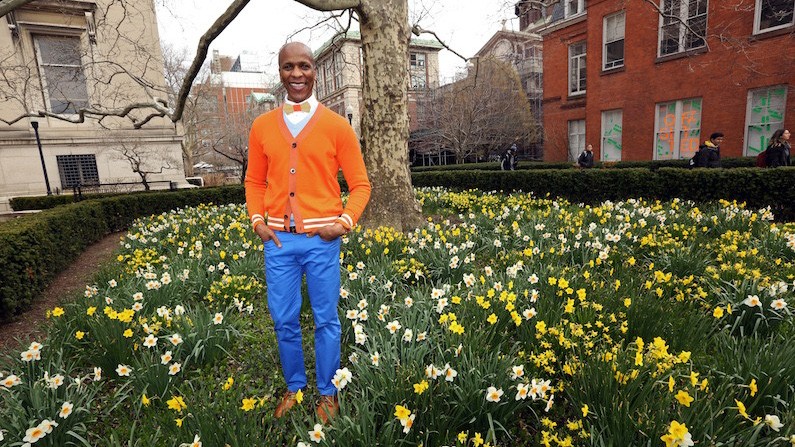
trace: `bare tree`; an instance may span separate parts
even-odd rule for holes
[[[419,109],[419,121],[424,129],[421,145],[428,149],[444,149],[452,151],[459,163],[470,157],[481,158],[486,155],[506,148],[513,143],[522,146],[530,144],[538,134],[538,125],[531,112],[531,106],[522,88],[518,73],[510,64],[492,57],[475,59],[468,77],[439,89]]]
[[[142,144],[140,140],[125,137],[121,135],[116,135],[106,139],[108,149],[111,153],[109,158],[126,162],[130,167],[132,171],[140,177],[141,183],[147,192],[151,189],[152,176],[162,174],[167,170],[181,170],[182,168],[180,160],[172,159],[163,156],[158,148],[154,146]]]
[[[209,112],[215,99],[210,89],[201,84],[194,86],[189,95],[185,100],[185,111],[180,122],[184,135],[182,142],[182,151],[185,174],[189,177],[194,175],[194,166],[200,158],[207,155],[210,151],[209,147],[203,143],[200,133],[201,129],[212,128],[214,123],[213,115]],[[178,92],[187,74],[189,62],[186,50],[177,50],[167,45],[163,49],[163,55],[164,71],[168,93],[168,103],[173,105],[176,101]],[[206,75],[206,64],[199,76]]]

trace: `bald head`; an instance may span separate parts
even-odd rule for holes
[[[301,54],[307,56],[311,62],[314,67],[315,63],[313,54],[310,48],[305,44],[301,42],[291,42],[282,46],[278,53],[278,57],[279,65],[281,65],[284,58],[286,54]]]
[[[299,42],[294,42],[284,45],[279,52],[279,72],[280,78],[286,90],[288,99],[297,103],[304,101],[312,95],[316,74],[314,58],[310,49],[307,45]]]

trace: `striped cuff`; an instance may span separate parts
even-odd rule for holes
[[[344,213],[335,221],[340,223],[346,230],[350,231],[354,225],[352,218],[347,214]]]
[[[265,224],[265,221],[263,216],[258,214],[254,214],[251,218],[252,229],[255,230],[258,225],[261,224]]]

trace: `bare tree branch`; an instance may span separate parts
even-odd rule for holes
[[[414,35],[419,36],[424,33],[430,34],[434,36],[439,43],[446,49],[454,54],[466,62],[470,59],[463,56],[448,46],[434,31],[428,30],[423,29],[419,24],[415,24],[411,30]]]
[[[177,102],[171,117],[172,121],[176,122],[180,119],[183,113],[185,102],[193,83],[203,64],[208,52],[209,47],[212,42],[237,16],[249,2],[251,0],[235,0],[227,9],[211,26],[200,39],[196,55],[191,65],[186,74],[179,92],[177,96]]]
[[[361,0],[294,0],[297,2],[318,11],[332,11],[356,8],[361,6]]]
[[[0,0],[0,18],[12,11],[33,1],[34,0]]]

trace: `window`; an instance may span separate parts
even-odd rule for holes
[[[585,12],[585,0],[564,0],[565,9],[564,14],[565,18],[567,18]]]
[[[755,156],[767,147],[770,137],[774,131],[783,127],[786,105],[787,87],[782,85],[748,91],[748,98],[746,118],[745,156]]]
[[[43,88],[50,112],[57,114],[76,114],[79,110],[88,106],[88,96],[85,76],[81,60],[81,44],[79,36],[55,36],[33,35]]]
[[[602,112],[602,116],[601,161],[620,161],[622,149],[622,124],[623,114],[622,110],[614,110]]]
[[[661,7],[663,12],[661,16],[659,33],[660,41],[659,55],[663,56],[677,53],[705,46],[705,40],[707,25],[707,0],[663,0]]]
[[[569,154],[570,160],[577,160],[581,152],[585,150],[585,120],[574,120],[568,121],[569,141]]]
[[[85,154],[81,155],[57,155],[56,158],[60,176],[62,188],[71,188],[80,185],[88,185],[99,184],[99,179],[95,155],[93,154]]]
[[[425,73],[412,73],[410,79],[411,85],[411,89],[426,89],[427,87]]]
[[[415,90],[427,88],[426,55],[423,53],[412,53],[410,55],[410,88]]]
[[[318,64],[316,68],[316,76],[315,85],[317,98],[320,99],[325,96],[324,84],[325,86],[323,65]]]
[[[334,85],[335,89],[339,89],[343,87],[343,82],[342,78],[343,70],[343,55],[340,52],[334,53],[334,65],[333,69],[334,75]]]
[[[754,29],[754,33],[760,33],[785,28],[794,25],[795,0],[756,0]]]
[[[332,68],[333,70],[331,58],[325,60],[323,65],[325,84],[325,94],[328,95],[334,92],[334,87],[333,83],[334,79]]]
[[[654,160],[661,160],[690,158],[697,150],[699,146],[701,117],[701,98],[689,99],[657,104],[656,109],[655,138],[655,147]]]
[[[570,61],[569,66],[569,94],[573,95],[578,94],[584,94],[586,90],[586,42],[582,42],[569,46],[569,57]]]
[[[620,67],[624,65],[624,45],[625,23],[625,12],[621,12],[604,18],[603,29],[603,70]]]

